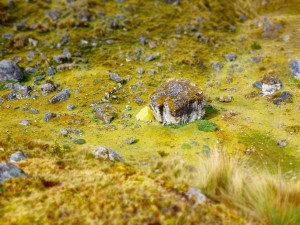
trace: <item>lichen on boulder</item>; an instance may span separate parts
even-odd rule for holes
[[[178,125],[188,123],[200,119],[204,116],[205,112],[204,106],[205,108],[206,102],[203,92],[193,83],[188,80],[184,79],[169,79],[166,83],[162,85],[151,95],[149,108],[150,107],[156,120],[164,124],[174,124]]]

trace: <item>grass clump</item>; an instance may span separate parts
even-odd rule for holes
[[[255,41],[251,44],[251,49],[254,50],[258,50],[262,48],[260,44]]]
[[[63,158],[65,155],[69,150],[70,149],[65,146],[61,146],[56,140],[55,144],[50,147],[48,151],[52,156],[56,156],[60,158]]]
[[[216,124],[208,120],[204,120],[200,121],[200,122],[198,126],[198,130],[206,132],[213,132],[217,130],[218,128]]]

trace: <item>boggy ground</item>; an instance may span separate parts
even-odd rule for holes
[[[249,153],[247,163],[261,170],[266,170],[273,174],[281,173],[281,178],[293,183],[299,176],[300,125],[299,110],[300,82],[293,77],[290,70],[290,59],[300,58],[299,1],[252,2],[237,0],[230,4],[225,1],[182,1],[177,4],[170,4],[163,1],[28,1],[15,1],[9,6],[7,2],[1,2],[1,34],[10,33],[15,34],[8,40],[2,36],[1,43],[1,55],[3,59],[22,60],[18,63],[22,68],[35,67],[38,71],[31,75],[25,75],[21,85],[32,85],[35,76],[44,75],[64,89],[68,87],[72,90],[70,99],[54,104],[47,102],[57,91],[47,96],[41,96],[40,86],[44,81],[35,86],[30,96],[37,95],[37,100],[27,98],[3,102],[0,107],[0,121],[1,159],[6,161],[11,153],[21,150],[29,154],[29,159],[16,164],[28,174],[29,179],[16,179],[5,182],[1,198],[1,223],[12,224],[30,223],[53,224],[90,224],[102,222],[119,224],[129,222],[133,223],[190,224],[196,223],[237,224],[256,223],[281,224],[282,220],[272,220],[252,215],[233,204],[226,198],[215,198],[208,187],[206,192],[214,201],[194,208],[184,195],[189,184],[206,189],[189,176],[179,179],[172,168],[161,176],[149,175],[148,170],[155,172],[160,161],[175,157],[186,162],[189,167],[197,168],[201,157],[217,149],[239,156]],[[135,115],[149,103],[149,96],[158,86],[169,78],[187,78],[196,83],[207,96],[209,105],[205,119],[216,124],[219,128],[213,132],[205,132],[198,129],[199,121],[181,127],[163,126],[157,122],[147,123],[135,120]],[[293,93],[293,100],[276,106],[270,97],[262,97],[252,85],[255,81],[260,81],[265,73],[276,73],[284,85],[282,90]],[[107,92],[113,92],[106,100],[118,109],[118,116],[108,125],[94,117],[92,103],[101,103]],[[48,75],[48,67],[57,68],[57,64],[52,57],[62,53],[65,48],[73,55],[78,51],[82,60],[76,64],[76,68],[59,71],[53,76]],[[109,146],[125,157],[125,163],[112,163],[94,159],[92,153],[98,145]],[[117,91],[113,91],[118,85],[109,79],[108,70],[130,79]],[[62,135],[60,131],[63,127],[83,130],[82,136],[75,134]],[[61,115],[44,123],[44,116],[47,111]],[[1,99],[6,100],[9,91],[2,83],[0,93]],[[234,61],[228,61],[223,57],[233,51],[238,58]],[[233,100],[229,103],[219,102],[218,97],[230,96]],[[221,62],[223,66],[219,71],[212,68],[211,62]],[[39,114],[32,114],[28,111],[21,111],[25,107],[38,109]],[[84,139],[87,143],[79,146],[73,142],[78,139]],[[137,142],[128,146],[126,139],[135,137]],[[29,120],[31,124],[27,126],[19,125],[21,120]],[[48,13],[53,9],[60,13],[58,18]],[[284,148],[276,143],[280,140],[286,140],[287,144]],[[77,107],[72,112],[67,109],[68,104],[73,104]],[[39,41],[36,47],[30,43],[29,38]],[[274,28],[271,21],[281,24],[280,29]],[[28,20],[24,26],[14,26],[24,20]],[[257,63],[252,57],[263,57]],[[127,111],[125,105],[130,105],[133,110]],[[34,57],[29,57],[29,51],[34,51]],[[168,186],[167,179],[175,179]],[[55,147],[64,153],[54,152]],[[133,117],[121,116],[128,113]],[[300,222],[295,218],[293,224]],[[149,56],[156,56],[150,61]]]

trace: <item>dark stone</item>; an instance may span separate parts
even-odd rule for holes
[[[69,104],[68,106],[67,104],[67,109],[70,110],[70,111],[75,109],[77,107],[73,104]]]
[[[70,98],[70,89],[68,88],[63,91],[52,97],[49,101],[51,104],[54,104],[58,102],[64,101]]]
[[[0,81],[2,80],[7,81],[11,80],[15,81],[19,81],[22,80],[23,76],[23,75],[20,69],[16,63],[10,60],[4,60],[0,61]]]
[[[24,73],[28,75],[33,74],[37,72],[37,69],[36,68],[28,67],[29,68],[25,68]]]
[[[204,116],[205,112],[204,105],[205,107],[206,103],[203,92],[197,88],[195,84],[185,79],[170,79],[166,83],[162,85],[151,95],[150,100],[150,108],[153,112],[154,116],[156,120],[165,124],[182,124],[194,121],[200,119]]]
[[[137,141],[135,137],[131,137],[131,138],[126,139],[126,144],[130,145],[136,143]]]
[[[258,89],[262,89],[262,83],[258,81],[257,80],[254,84],[253,82],[253,87]]]
[[[2,162],[1,164],[0,162],[0,184],[8,179],[13,178],[23,177],[27,177],[25,173],[20,169],[14,165],[10,163],[6,162]]]

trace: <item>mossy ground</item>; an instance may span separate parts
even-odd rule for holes
[[[80,69],[58,72],[52,79],[63,87],[70,87],[72,91],[70,100],[52,105],[48,101],[52,95],[35,100],[27,99],[4,102],[0,109],[0,156],[3,161],[16,150],[22,150],[29,154],[30,160],[17,164],[31,177],[26,180],[20,179],[12,180],[5,184],[3,193],[0,197],[1,207],[0,215],[7,224],[28,224],[41,220],[46,224],[56,220],[58,224],[76,223],[89,225],[102,218],[104,224],[112,222],[118,224],[124,223],[133,215],[137,216],[131,224],[140,223],[189,224],[212,221],[222,224],[245,224],[240,212],[236,212],[220,203],[209,203],[202,207],[186,209],[190,204],[164,186],[160,186],[138,168],[141,163],[153,163],[162,156],[182,158],[195,167],[201,154],[209,147],[226,149],[231,153],[243,154],[247,148],[255,148],[255,153],[251,157],[255,164],[273,172],[280,167],[286,179],[299,178],[299,134],[292,135],[284,128],[299,125],[299,106],[300,89],[296,87],[300,82],[294,79],[290,72],[288,59],[300,57],[299,18],[299,7],[295,7],[298,1],[275,1],[258,9],[254,1],[246,22],[236,24],[237,29],[235,33],[227,29],[238,12],[245,12],[245,1],[236,1],[230,6],[224,1],[211,1],[211,7],[201,1],[184,1],[179,5],[171,5],[158,1],[133,1],[117,2],[80,1],[67,8],[66,2],[54,1],[49,5],[41,1],[31,4],[18,2],[17,8],[8,10],[9,18],[1,28],[1,32],[12,32],[12,24],[25,18],[29,19],[28,23],[43,22],[45,11],[51,8],[68,9],[50,32],[42,33],[32,30],[17,33],[16,35],[25,34],[40,41],[49,40],[50,44],[38,47],[50,58],[43,61],[38,56],[28,65],[25,60],[29,50],[34,48],[29,45],[21,48],[11,47],[3,58],[22,57],[21,67],[33,66],[37,61],[41,61],[40,69],[53,65],[52,55],[62,54],[62,49],[52,48],[66,31],[71,34],[71,44],[64,46],[72,52],[80,51],[88,61],[86,70],[83,62]],[[211,102],[218,109],[205,118],[217,124],[218,131],[205,133],[198,130],[199,121],[174,129],[155,122],[147,123],[136,121],[135,116],[149,101],[149,95],[167,78],[188,78],[197,84],[211,99],[230,94],[235,100],[227,105],[216,101]],[[129,76],[133,77],[111,102],[122,113],[126,113],[125,105],[131,104],[133,117],[122,119],[120,116],[107,126],[93,119],[91,103],[103,98],[105,92],[112,91],[116,84],[108,79],[107,70],[113,71],[124,77]],[[257,95],[252,98],[245,97],[255,90],[251,85],[269,71],[274,71],[282,81],[284,89],[293,92],[293,102],[277,106],[266,98]],[[124,28],[107,31],[107,21],[100,19],[89,23],[88,27],[73,28],[76,9],[87,6],[96,13],[102,10],[109,16],[123,14],[132,20]],[[288,34],[291,38],[287,43],[276,39],[261,39],[262,29],[252,24],[265,16],[283,21],[284,29],[280,35]],[[113,164],[93,159],[91,154],[97,145],[109,146],[125,157],[127,164]],[[160,53],[160,58],[150,62],[132,59],[137,48],[141,48],[145,55]],[[48,150],[56,143],[71,146],[62,157],[57,157]],[[60,135],[60,129],[70,127],[83,130],[83,136],[73,135]],[[203,29],[203,37],[212,38],[206,44],[199,41],[191,30],[193,26]],[[138,38],[141,34],[159,45],[153,49],[141,45]],[[47,123],[43,122],[43,115],[48,111],[62,114]],[[235,52],[239,58],[233,63],[226,62],[222,56],[229,52]],[[219,72],[212,70],[210,65],[211,61],[222,61],[224,68]],[[97,47],[79,45],[81,39],[98,40]],[[35,115],[20,110],[27,104],[39,110],[40,114]],[[144,105],[137,105],[133,99],[139,94],[146,101]],[[287,139],[288,147],[281,148],[275,143],[281,139]],[[264,56],[263,62],[254,64],[250,59],[254,56]],[[126,145],[126,139],[134,136],[139,140],[132,145]],[[142,80],[146,84],[135,91],[131,86]],[[74,144],[74,139],[84,138],[87,143],[81,146]],[[24,119],[29,119],[32,125],[25,127],[17,124]],[[32,84],[34,77],[27,75],[22,84]],[[136,69],[142,67],[146,72],[138,79]],[[205,19],[204,27],[198,24],[196,14]],[[71,112],[65,108],[70,103],[76,104],[77,108]],[[231,66],[236,63],[244,69],[239,73]],[[184,27],[181,35],[175,34],[175,28]],[[0,88],[0,95],[5,96],[9,90]],[[135,4],[139,7],[135,10],[125,10]],[[225,82],[230,75],[234,79],[232,83]],[[259,43],[261,49],[253,48],[253,43]],[[37,86],[33,93],[41,94]],[[151,69],[158,72],[152,76]],[[159,213],[166,207],[165,214]],[[7,47],[3,40],[2,46]],[[26,14],[21,13],[26,8]]]

